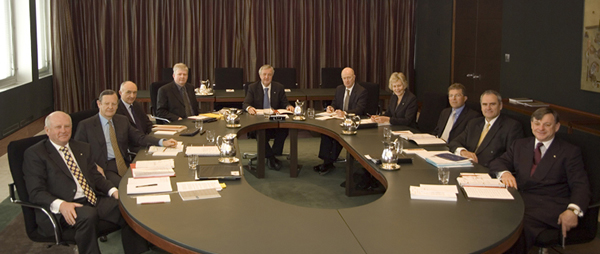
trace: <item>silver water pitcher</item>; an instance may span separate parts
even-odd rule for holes
[[[240,120],[240,116],[239,116],[242,112],[243,111],[235,108],[230,108],[226,110],[225,109],[224,114],[227,128],[237,128],[241,127]]]
[[[233,133],[230,133],[223,136],[218,136],[216,140],[216,145],[219,150],[220,154],[219,162],[224,163],[234,163],[239,162],[239,160],[236,156],[235,144],[234,143],[237,135]]]
[[[296,105],[294,109],[294,115],[292,119],[298,121],[302,121],[306,120],[303,105],[304,107],[305,102],[303,101],[296,100],[295,105],[296,103]]]
[[[360,117],[356,115],[353,113],[347,113],[344,120],[341,125],[342,129],[342,134],[347,135],[355,135],[360,124]]]
[[[396,170],[400,169],[400,165],[397,164],[398,157],[402,152],[402,141],[398,141],[397,138],[395,141],[387,140],[383,141],[384,148],[381,157],[381,161],[382,163],[381,168],[387,170]]]

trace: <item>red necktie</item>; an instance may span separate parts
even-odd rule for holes
[[[534,173],[537,167],[537,166],[541,159],[541,146],[543,146],[543,143],[539,142],[540,143],[537,143],[534,153],[533,166],[532,166],[530,175],[531,177]]]

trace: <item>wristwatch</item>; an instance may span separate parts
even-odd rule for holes
[[[582,217],[582,211],[573,207],[568,207],[567,210],[569,210],[573,212],[573,213],[579,217]]]

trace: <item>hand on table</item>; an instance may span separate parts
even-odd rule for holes
[[[460,153],[461,156],[471,159],[473,162],[478,163],[478,160],[476,154],[468,151],[466,150],[462,150]]]
[[[251,115],[256,115],[257,112],[255,108],[250,106],[249,108],[248,106],[247,112]]]
[[[176,147],[177,143],[177,141],[173,139],[168,139],[170,140],[164,140],[163,143],[163,147]]]
[[[501,177],[501,182],[503,183],[508,187],[512,187],[516,189],[517,189],[517,185],[515,177],[509,172],[505,172],[507,173],[503,173]]]

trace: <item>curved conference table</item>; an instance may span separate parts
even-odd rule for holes
[[[437,184],[437,169],[418,157],[413,157],[413,164],[403,164],[399,171],[383,171],[363,157],[368,153],[378,158],[382,151],[381,138],[381,128],[359,130],[358,134],[353,136],[341,135],[340,120],[311,120],[295,122],[290,119],[279,122],[269,121],[260,116],[251,116],[244,114],[241,118],[242,128],[228,129],[223,121],[204,124],[205,128],[215,129],[219,135],[230,133],[242,134],[254,130],[279,127],[316,131],[337,139],[357,161],[379,179],[386,188],[385,193],[376,201],[357,207],[338,209],[307,208],[281,202],[264,195],[249,185],[244,177],[255,177],[247,173],[240,181],[226,181],[227,188],[220,192],[221,198],[183,202],[177,193],[171,193],[171,203],[137,205],[135,198],[126,195],[126,179],[120,183],[121,211],[130,226],[141,235],[159,247],[172,253],[484,253],[501,253],[512,245],[520,234],[524,209],[522,198],[515,190],[510,190],[515,200],[508,201],[488,200],[469,200],[459,193],[457,202],[416,200],[410,200],[409,185]],[[171,177],[172,186],[176,191],[176,182],[193,180],[193,171],[189,171],[183,153],[179,153],[175,160],[176,177]],[[451,169],[451,184],[456,184],[455,180],[460,172],[486,172],[487,168],[477,165],[473,168]],[[205,135],[192,137],[175,137],[187,144],[206,144]],[[216,157],[202,157],[201,164],[218,164]],[[193,126],[191,121],[185,120],[178,123]],[[150,159],[144,154],[138,154],[138,159]],[[404,143],[404,147],[418,147],[411,143]],[[123,178],[132,177],[130,171]],[[394,130],[403,129],[395,125]]]

